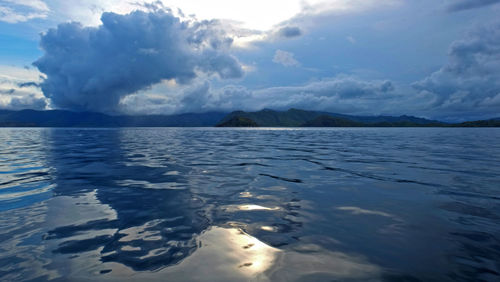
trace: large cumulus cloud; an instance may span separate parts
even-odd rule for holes
[[[116,111],[120,101],[124,97],[151,86],[163,80],[174,80],[178,83],[188,83],[201,74],[208,75],[216,75],[221,78],[237,78],[242,76],[243,72],[238,60],[227,52],[233,40],[220,30],[216,21],[183,20],[175,16],[167,10],[157,10],[149,12],[136,11],[125,15],[106,13],[101,16],[102,25],[95,27],[85,27],[75,22],[61,24],[42,35],[40,44],[45,54],[33,64],[47,77],[40,85],[44,94],[55,107],[77,110],[88,110],[106,112]]]
[[[466,37],[451,44],[449,52],[449,60],[447,64],[424,79],[413,84],[414,88],[420,91],[422,95],[427,95],[431,102],[430,107],[436,114],[447,115],[477,116],[484,115],[484,117],[500,114],[500,22],[495,22],[484,26],[477,27],[470,31]]]

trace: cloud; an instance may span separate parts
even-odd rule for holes
[[[151,89],[144,91],[125,97],[120,103],[120,111],[132,114],[167,114],[190,113],[197,113],[213,111],[232,111],[236,109],[247,109],[249,105],[253,104],[251,91],[242,86],[229,85],[214,90],[209,80],[199,79],[189,85],[171,85],[167,83],[156,85]]]
[[[25,87],[35,87],[39,88],[40,87],[39,83],[34,82],[30,81],[29,82],[25,82],[19,83],[17,85],[22,88]]]
[[[112,112],[117,110],[120,100],[126,96],[149,87],[164,80],[174,80],[182,85],[188,83],[200,75],[209,76],[216,75],[222,79],[243,77],[243,70],[236,58],[228,53],[232,40],[219,28],[217,21],[184,20],[163,9],[149,12],[137,11],[124,15],[112,13],[103,13],[101,19],[102,25],[95,27],[85,27],[75,22],[61,24],[42,35],[40,45],[45,54],[33,64],[47,77],[41,82],[41,88],[44,94],[55,107],[76,110],[87,110],[103,112]]]
[[[46,3],[44,1],[38,0],[2,0],[2,2],[16,4],[20,6],[23,6],[31,8],[35,10],[41,11],[45,11],[46,12],[50,10]]]
[[[9,66],[0,65],[0,109],[9,109],[13,110],[28,109],[45,109],[47,106],[46,98],[42,94],[40,90],[36,85],[40,79],[40,73],[35,70]]]
[[[302,34],[304,30],[308,30],[307,26],[293,20],[297,18],[304,20],[303,17],[310,18],[305,23],[320,14],[331,16],[360,12],[395,5],[403,0],[354,0],[350,1],[340,0],[275,0],[271,1],[265,0],[244,1],[222,0],[207,1],[203,0],[162,0],[158,1],[152,0],[136,0],[132,1],[114,0],[87,0],[83,1],[57,0],[45,0],[51,8],[50,16],[47,20],[53,24],[62,22],[75,21],[80,22],[84,26],[97,26],[101,24],[100,17],[103,12],[112,12],[120,14],[126,14],[136,10],[150,11],[167,4],[171,8],[173,13],[181,16],[194,17],[201,19],[219,19],[227,25],[228,21],[236,29],[253,32],[237,32],[233,37],[237,46],[248,48],[262,41],[272,41],[283,37],[278,34],[278,30],[284,27],[291,27],[290,31],[284,30],[289,35],[297,35],[297,26]]]
[[[449,49],[448,62],[437,71],[425,78],[413,84],[414,88],[431,98],[431,108],[437,112],[450,115],[491,115],[500,113],[500,105],[497,98],[500,93],[500,20],[471,30],[465,38],[453,42]]]
[[[292,26],[285,26],[287,27],[283,27],[278,30],[278,35],[281,37],[286,38],[290,38],[297,37],[303,34],[300,28]]]
[[[312,14],[332,10],[346,12],[383,5],[387,2],[399,1],[401,0],[386,0],[381,3],[377,0],[353,0],[349,1],[341,0],[275,0],[271,1],[267,0],[240,1],[228,0],[214,0],[210,1],[202,0],[163,0],[159,1],[149,0],[136,0],[132,1],[114,0],[91,0],[79,1],[57,0],[48,0],[56,11],[60,19],[80,21],[85,25],[99,25],[99,15],[105,11],[109,11],[122,14],[129,13],[133,10],[154,7],[162,4],[182,9],[183,14],[188,15],[195,14],[198,19],[230,19],[237,20],[239,27],[253,30],[268,31],[295,16],[303,13]]]
[[[498,3],[500,3],[500,0],[456,0],[452,1],[448,6],[448,11],[454,12],[459,11],[471,9],[478,8]]]
[[[375,114],[391,108],[393,104],[391,100],[397,98],[392,82],[385,80],[364,81],[351,76],[339,75],[339,76],[309,83],[299,86],[273,87],[253,90],[237,85],[229,85],[218,88],[213,88],[209,81],[199,81],[192,85],[165,89],[153,88],[150,93],[144,93],[128,96],[121,103],[122,111],[134,113],[158,113],[168,114],[192,112],[222,111],[227,112],[237,110],[253,111],[268,108],[283,110],[294,108],[328,111],[344,113],[352,113]],[[168,91],[168,95],[161,95]]]
[[[280,64],[286,67],[294,66],[298,66],[299,64],[299,62],[294,58],[294,54],[290,52],[288,52],[281,50],[276,50],[276,51],[272,61],[275,63]]]
[[[257,103],[259,108],[272,108],[277,109],[300,108],[314,110],[330,111],[344,113],[354,113],[369,112],[371,107],[372,114],[374,114],[375,105],[384,103],[384,100],[394,99],[392,82],[388,81],[373,80],[369,81],[359,79],[351,76],[340,75],[335,77],[313,82],[300,86],[275,87],[264,89],[254,91],[253,96]],[[380,106],[377,110],[384,110]]]
[[[32,19],[41,18],[46,18],[50,10],[46,3],[40,0],[0,0],[0,21],[9,23],[13,23],[24,22]]]
[[[0,94],[13,94],[15,91],[15,89],[11,88],[9,89],[0,89]]]
[[[28,109],[43,110],[46,108],[47,104],[46,99],[42,97],[38,97],[37,95],[33,94],[27,94],[29,95],[17,96],[11,97],[10,101],[6,102],[0,100],[0,107],[5,109],[16,110]]]
[[[228,112],[236,110],[255,111],[267,108],[279,110],[294,108],[359,115],[400,115],[407,114],[430,118],[436,118],[446,121],[460,121],[464,118],[471,119],[490,118],[498,114],[500,105],[500,93],[486,97],[473,105],[465,104],[460,111],[448,105],[452,102],[436,104],[439,95],[426,90],[419,90],[404,85],[396,84],[389,80],[366,80],[350,75],[337,75],[337,76],[294,86],[283,86],[258,89],[251,89],[238,85],[228,85],[217,88],[207,80],[198,80],[191,85],[179,86],[156,86],[147,91],[129,96],[122,100],[120,105],[123,112],[135,114],[172,114],[192,112],[204,112],[217,111]],[[457,100],[462,92],[451,98],[451,102]],[[497,110],[486,111],[486,109],[493,109]]]

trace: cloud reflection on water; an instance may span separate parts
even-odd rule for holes
[[[311,281],[332,280],[428,280],[432,278],[494,278],[498,259],[497,229],[498,209],[494,205],[498,170],[485,162],[498,148],[490,152],[464,151],[460,145],[445,145],[442,135],[449,135],[444,141],[463,142],[456,131],[437,129],[338,130],[261,131],[194,129],[33,129],[4,131],[4,140],[24,140],[5,147],[7,165],[31,142],[38,142],[20,162],[35,159],[37,174],[9,169],[6,180],[23,184],[40,182],[53,188],[35,201],[21,201],[21,207],[8,203],[0,218],[0,280],[47,280],[51,278],[80,281],[97,280],[122,281],[153,280],[210,280],[223,281],[246,280],[274,281],[287,280]],[[434,175],[432,186],[424,179],[429,174]],[[478,167],[476,172],[467,170],[470,163]],[[346,148],[344,142],[353,142],[353,146]],[[479,140],[489,140],[485,132]],[[301,182],[287,181],[300,178]]]

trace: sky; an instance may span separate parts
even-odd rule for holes
[[[500,0],[254,0],[250,1],[218,0],[125,1],[111,0],[0,0],[0,109],[59,109],[102,112],[109,114],[169,114],[240,110],[253,111],[264,109],[285,110],[295,108],[358,115],[410,115],[447,121],[461,121],[500,117]]]

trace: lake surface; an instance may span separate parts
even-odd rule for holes
[[[421,128],[278,129],[162,128],[93,129],[0,129],[0,281],[156,281],[500,281],[500,129]]]

